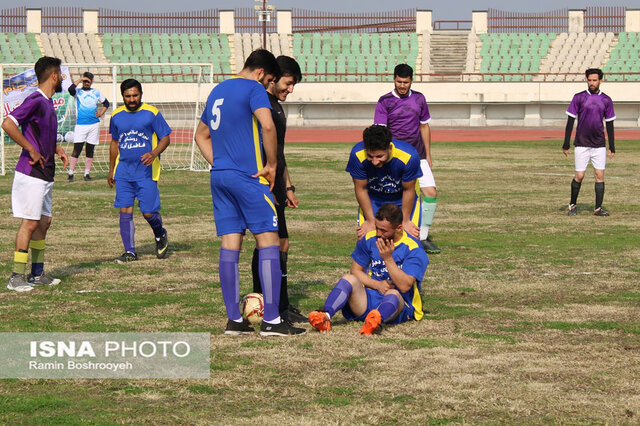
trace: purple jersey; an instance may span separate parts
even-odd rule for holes
[[[426,159],[426,149],[420,133],[420,125],[425,124],[430,122],[431,118],[426,100],[422,93],[410,90],[408,96],[404,97],[400,97],[395,90],[380,97],[376,106],[374,118],[374,124],[383,125],[387,126],[391,132],[394,139],[404,141],[412,145],[418,153],[421,159]]]
[[[55,168],[56,139],[58,122],[52,99],[45,96],[43,92],[38,89],[27,97],[20,106],[13,110],[9,116],[16,124],[22,128],[22,132],[26,138],[45,159],[44,168],[38,164],[30,165],[31,158],[28,152],[23,148],[15,170],[21,173],[50,182],[54,180]]]
[[[606,147],[604,131],[603,121],[611,121],[616,119],[611,98],[604,93],[592,94],[587,90],[575,94],[566,113],[570,116],[578,120],[574,145],[577,146],[598,148],[599,147]]]

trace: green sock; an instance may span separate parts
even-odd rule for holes
[[[421,212],[420,235],[420,240],[426,239],[435,214],[437,204],[436,203],[436,197],[432,197],[424,196],[421,203]]]

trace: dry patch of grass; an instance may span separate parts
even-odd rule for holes
[[[164,218],[171,240],[170,256],[162,261],[155,258],[151,230],[139,214],[135,215],[140,262],[119,267],[110,261],[122,251],[112,193],[99,173],[97,183],[57,181],[54,193],[54,223],[48,237],[47,270],[63,278],[62,286],[36,290],[27,296],[0,291],[0,317],[5,331],[211,331],[211,376],[210,380],[8,380],[0,383],[0,422],[67,423],[69,419],[87,423],[289,424],[572,423],[637,423],[640,407],[637,386],[640,357],[640,330],[637,233],[640,228],[637,176],[631,172],[640,162],[640,143],[620,141],[620,153],[607,167],[605,204],[613,215],[608,218],[593,217],[593,177],[587,176],[579,200],[579,216],[570,219],[565,214],[573,165],[562,156],[557,142],[482,143],[433,143],[434,170],[439,192],[433,239],[444,251],[432,257],[422,288],[425,320],[384,328],[382,334],[366,338],[357,334],[361,324],[346,322],[337,314],[330,334],[312,332],[290,339],[265,339],[256,335],[237,338],[221,336],[226,320],[217,274],[219,240],[215,235],[206,173],[165,172],[161,185]],[[350,145],[291,144],[287,149],[288,161],[301,203],[300,209],[287,212],[290,235],[289,286],[292,300],[305,312],[319,307],[336,280],[349,269],[355,238],[356,207],[351,180],[344,170]],[[17,221],[10,217],[11,175],[0,179],[0,247],[6,256],[1,271],[8,277]],[[251,292],[250,260],[255,241],[248,236],[241,253],[241,294]]]

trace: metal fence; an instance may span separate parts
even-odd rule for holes
[[[609,6],[587,7],[585,11],[584,30],[586,32],[612,32],[616,33],[625,31],[626,17],[626,7]]]
[[[209,9],[186,12],[149,13],[143,12],[134,12],[110,9],[99,9],[98,25],[100,33],[219,33],[219,9]]]
[[[26,32],[26,7],[16,7],[14,8],[9,8],[0,10],[0,26],[3,32]]]
[[[273,33],[277,32],[277,14],[275,11],[271,11],[269,21],[259,22],[258,17],[258,11],[252,8],[235,8],[234,13],[235,33],[261,33],[266,28],[266,33]]]
[[[504,11],[490,8],[487,15],[489,33],[557,33],[568,32],[568,16],[569,10],[566,8],[546,12],[530,13]]]
[[[386,12],[358,13],[335,13],[293,8],[292,13],[292,32],[329,32],[352,33],[379,33],[402,32],[416,32],[416,9],[408,9]]]
[[[79,33],[83,32],[83,13],[81,7],[42,7],[42,18],[41,22],[42,26],[42,32],[49,33]]]
[[[473,21],[471,20],[437,20],[433,22],[433,31],[448,31],[467,30],[471,30]]]

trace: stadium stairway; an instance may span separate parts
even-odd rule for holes
[[[234,36],[229,38],[230,45],[233,45],[233,55],[236,73],[240,71],[243,65],[245,60],[253,50],[257,49],[262,47],[262,35],[257,33],[236,33]],[[267,50],[270,50],[275,56],[284,55],[291,56],[291,42],[288,35],[282,34],[271,33],[267,35]]]
[[[430,72],[434,74],[449,74],[447,73],[459,74],[465,71],[467,59],[468,31],[434,31],[431,36],[430,41],[431,52],[430,53]],[[432,80],[443,81],[459,81],[459,75],[453,76],[435,76],[431,78]]]

